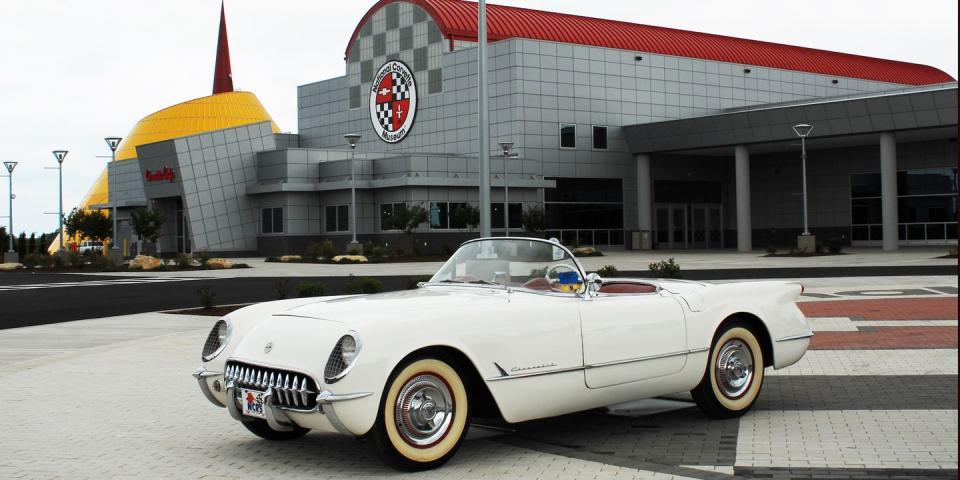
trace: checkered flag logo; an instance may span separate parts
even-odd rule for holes
[[[409,85],[402,81],[400,77],[397,73],[391,73],[392,77],[392,92],[394,101],[409,99],[410,97]]]
[[[391,103],[387,102],[388,103],[377,104],[376,107],[377,119],[380,125],[384,128],[388,130],[392,130],[392,122],[393,112]]]

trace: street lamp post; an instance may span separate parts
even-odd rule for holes
[[[798,242],[798,246],[801,251],[814,251],[816,243],[815,238],[809,233],[808,218],[807,180],[806,169],[806,159],[805,138],[811,133],[813,126],[806,124],[798,124],[793,127],[794,132],[801,138],[802,180],[803,221],[803,232]]]
[[[114,179],[114,175],[109,175],[108,186],[108,194],[112,208],[113,227],[111,241],[111,250],[119,251],[118,238],[117,199],[115,195],[116,191],[116,187]],[[106,137],[105,140],[112,153],[111,158],[111,164],[116,163],[116,151],[122,139],[119,137]],[[113,166],[115,171],[115,164]]]
[[[801,138],[802,156],[802,186],[803,208],[803,225],[804,223],[803,235],[809,235],[808,222],[807,197],[806,159],[805,138],[809,135],[813,128],[811,125],[805,124],[798,124],[793,127],[794,132]]]
[[[8,199],[9,211],[8,223],[9,227],[8,235],[9,241],[9,250],[4,257],[4,263],[16,263],[19,259],[14,249],[14,245],[13,240],[14,236],[13,229],[13,200],[15,197],[12,190],[12,176],[14,169],[18,163],[13,161],[7,161],[3,163],[8,172],[9,188],[9,195]]]
[[[58,225],[59,251],[62,252],[64,248],[64,240],[63,221],[64,217],[63,212],[63,207],[62,194],[63,190],[62,171],[62,164],[68,152],[65,150],[53,150],[53,154],[58,163],[59,190],[58,193]]]
[[[361,137],[361,134],[345,134],[344,138],[351,150],[350,166],[351,172],[351,221],[352,239],[351,244],[355,245],[358,244],[357,237],[357,231],[358,227],[357,222],[356,180],[354,160],[355,158],[355,150]]]
[[[509,230],[510,226],[509,219],[509,204],[508,197],[509,193],[508,186],[508,160],[511,158],[516,158],[516,154],[510,155],[514,144],[513,142],[500,142],[499,145],[501,148],[504,160],[504,220],[505,232],[504,236],[509,236]]]

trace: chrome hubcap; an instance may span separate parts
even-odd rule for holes
[[[395,409],[395,420],[398,432],[402,435],[405,441],[415,446],[424,447],[434,444],[446,434],[450,427],[454,413],[454,406],[451,392],[444,381],[432,374],[423,374],[410,379],[402,388],[397,398]]]
[[[717,355],[716,374],[717,384],[722,393],[729,398],[736,398],[742,396],[751,385],[753,377],[753,359],[752,352],[746,344],[738,339],[733,339],[724,344]]]

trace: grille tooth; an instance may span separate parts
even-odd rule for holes
[[[300,395],[302,403],[305,405],[307,404],[308,391],[307,386],[307,382],[306,377],[301,385],[300,394]]]
[[[271,371],[270,376],[269,383],[269,385],[272,389],[275,385],[275,373]]]
[[[286,404],[290,404],[291,403],[290,392],[290,377],[288,373],[285,377],[285,381],[283,389]]]
[[[251,384],[252,370],[252,369],[247,368],[246,370],[245,368],[244,381],[243,379],[244,384],[249,386]]]
[[[293,382],[292,384],[291,395],[293,402],[294,406],[299,406],[299,397],[296,392],[298,389],[298,377],[294,376]]]

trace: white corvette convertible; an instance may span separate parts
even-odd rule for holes
[[[576,412],[637,399],[688,391],[709,416],[722,418],[743,415],[759,397],[766,367],[783,368],[801,359],[813,333],[795,302],[803,290],[800,284],[776,281],[718,284],[670,280],[610,279],[588,274],[566,248],[553,241],[522,238],[489,238],[466,242],[430,280],[414,290],[382,294],[288,300],[264,303],[240,309],[216,322],[202,349],[202,366],[194,374],[205,397],[261,438],[276,440],[298,438],[311,429],[367,438],[390,465],[408,471],[438,467],[453,456],[466,436],[471,416],[498,417],[512,423]]]

